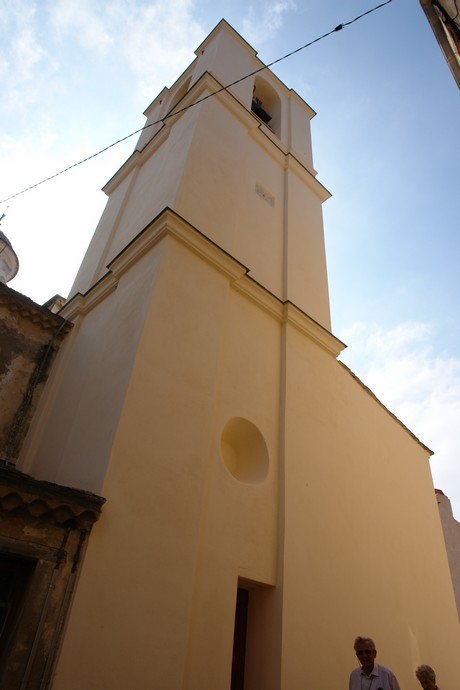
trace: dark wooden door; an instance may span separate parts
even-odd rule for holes
[[[245,664],[246,644],[247,622],[248,615],[249,591],[238,587],[237,594],[234,635],[232,668],[231,690],[244,690],[244,676]]]

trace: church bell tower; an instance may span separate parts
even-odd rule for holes
[[[223,19],[196,51],[196,58],[170,89],[164,89],[146,110],[147,123],[132,154],[105,187],[108,201],[61,315],[74,324],[60,349],[20,456],[20,469],[38,479],[100,495],[107,500],[89,541],[52,676],[51,690],[306,690],[328,690],[344,682],[353,637],[378,620],[381,637],[409,675],[406,629],[426,648],[439,650],[458,640],[458,622],[445,615],[449,607],[437,514],[425,508],[432,491],[427,450],[336,358],[344,346],[331,332],[321,205],[329,196],[313,169],[310,135],[311,108],[261,63],[255,52]],[[408,549],[415,535],[424,532],[425,551]],[[434,583],[427,598],[414,579]],[[330,644],[338,649],[335,667],[330,669]],[[407,517],[407,486],[415,519]],[[374,535],[378,535],[378,549],[368,557]]]

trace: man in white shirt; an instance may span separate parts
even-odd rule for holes
[[[398,682],[395,676],[390,669],[380,665],[375,662],[377,652],[373,639],[360,636],[355,639],[354,648],[360,667],[352,671],[349,682],[349,690],[400,690]]]

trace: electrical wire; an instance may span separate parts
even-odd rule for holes
[[[198,100],[181,109],[171,112],[161,119],[146,125],[117,140],[100,150],[35,183],[12,195],[4,199],[0,200],[0,205],[23,194],[83,164],[104,153],[110,149],[145,130],[158,124],[162,123],[166,120],[193,107],[243,81],[315,44],[333,34],[351,25],[366,16],[389,4],[393,0],[385,0],[385,1],[358,16],[353,19],[338,25],[333,29],[296,49],[244,76],[218,89]]]

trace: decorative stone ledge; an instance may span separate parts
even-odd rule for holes
[[[89,529],[98,518],[105,499],[88,492],[61,486],[45,481],[37,480],[24,474],[0,461],[0,512],[22,514],[35,518],[46,519],[58,525],[64,525],[70,521],[74,523],[75,528],[82,529]]]
[[[55,336],[63,337],[72,328],[72,324],[57,314],[52,312],[48,307],[39,305],[29,298],[6,285],[0,282],[0,306],[8,306],[9,311],[34,324],[38,324],[42,329],[54,331]]]

